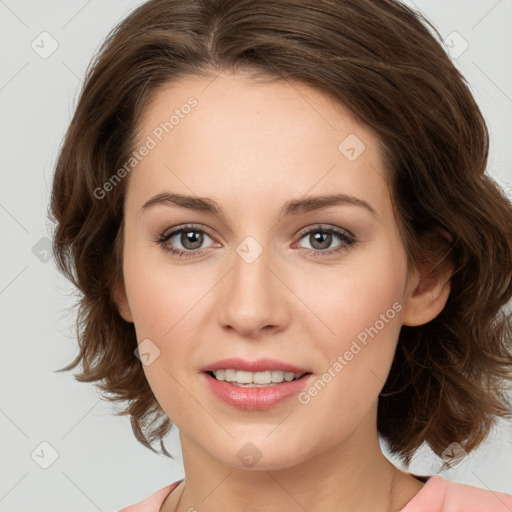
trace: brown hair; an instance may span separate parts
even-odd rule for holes
[[[130,414],[135,437],[149,449],[156,440],[167,455],[162,439],[173,425],[157,403],[134,351],[137,346],[134,325],[123,321],[112,298],[115,286],[122,278],[123,201],[127,179],[122,180],[101,200],[95,194],[127,160],[133,150],[138,119],[149,98],[158,89],[181,77],[212,75],[221,70],[252,72],[254,78],[267,76],[279,80],[297,80],[337,99],[378,135],[389,176],[390,188],[410,267],[427,260],[433,272],[449,260],[454,267],[450,295],[443,311],[433,320],[419,327],[402,326],[391,371],[379,398],[378,429],[393,453],[408,463],[416,449],[426,441],[438,456],[451,442],[459,442],[468,453],[482,442],[498,417],[511,417],[506,394],[512,367],[512,318],[503,308],[512,296],[512,205],[485,171],[488,153],[488,127],[464,79],[442,47],[440,34],[422,15],[393,0],[150,0],[137,8],[110,33],[87,72],[78,104],[59,154],[53,185],[50,212],[57,224],[54,239],[54,255],[59,268],[81,291],[76,332],[81,350],[75,360],[61,371],[83,365],[77,381],[97,383],[111,401],[129,402],[122,414]]]

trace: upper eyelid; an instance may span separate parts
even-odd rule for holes
[[[303,235],[313,231],[331,231],[338,232],[347,236],[351,238],[355,238],[355,235],[348,230],[348,229],[328,224],[316,224],[318,225],[309,226],[302,229],[298,232],[296,236],[302,237]]]
[[[209,229],[202,226],[186,224],[167,229],[163,232],[162,237],[168,237],[174,234],[178,233],[182,231],[191,231],[195,230],[207,233],[211,238],[212,236]]]

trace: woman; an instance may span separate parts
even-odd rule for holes
[[[379,434],[406,464],[424,442],[448,464],[480,445],[498,417],[510,417],[506,393],[512,368],[511,319],[502,309],[512,296],[512,206],[485,172],[489,148],[486,123],[460,74],[419,15],[393,0],[303,1],[185,1],[151,0],[134,11],[109,36],[89,72],[56,166],[51,208],[57,225],[53,248],[61,269],[82,292],[79,326],[80,353],[68,369],[82,363],[81,381],[95,382],[115,400],[126,402],[136,438],[149,448],[164,437],[174,423],[179,429],[186,476],[124,511],[316,510],[377,511],[511,510],[512,496],[402,471],[389,462],[380,450]]]

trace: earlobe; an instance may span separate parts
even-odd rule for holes
[[[451,278],[453,271],[452,265],[446,267],[443,271],[432,277],[426,277],[416,274],[412,280],[412,289],[406,297],[404,301],[404,307],[402,315],[402,324],[410,326],[417,326],[425,324],[432,320],[442,311],[445,306],[449,296],[451,288],[450,278]]]
[[[118,311],[120,315],[126,322],[133,323],[133,317],[129,306],[125,289],[124,282],[118,282],[115,288],[113,295],[113,299],[117,307]]]

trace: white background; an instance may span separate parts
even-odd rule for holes
[[[37,512],[113,511],[135,502],[183,476],[176,430],[165,444],[176,457],[176,462],[154,454],[136,442],[127,417],[114,417],[111,404],[102,401],[92,385],[75,382],[71,373],[54,373],[73,359],[77,351],[72,312],[66,312],[73,302],[72,289],[57,272],[52,261],[41,261],[50,231],[46,215],[53,170],[58,149],[72,114],[85,68],[108,31],[140,2],[112,0],[5,0],[0,2],[0,141],[1,147],[0,224],[2,239],[0,286],[1,344],[0,379],[0,512]],[[491,129],[490,172],[512,197],[512,30],[512,0],[416,1],[407,1],[425,13],[445,38],[455,31],[470,45],[454,62],[467,78]],[[481,448],[444,476],[450,479],[512,494],[512,427],[503,423]],[[438,473],[441,461],[422,449],[409,469],[419,474]],[[30,46],[46,30],[59,44],[55,52],[44,60]],[[40,462],[50,462],[51,448],[38,446],[45,440],[59,455],[48,469],[41,468],[30,456],[37,447]],[[463,40],[453,38],[455,51],[462,51]]]

